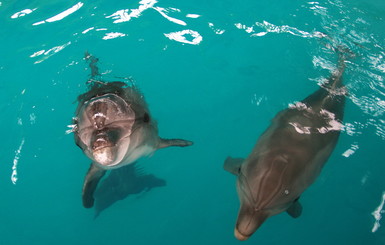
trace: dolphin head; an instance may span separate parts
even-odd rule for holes
[[[266,219],[287,209],[293,202],[292,196],[285,193],[287,185],[287,180],[291,178],[292,173],[287,170],[289,161],[287,155],[277,154],[267,154],[260,158],[255,158],[243,164],[238,173],[237,184],[237,190],[240,201],[240,208],[235,229],[235,235],[238,240],[246,240],[263,224]],[[296,194],[294,197],[297,198]]]
[[[241,203],[241,206],[239,211],[237,220],[236,225],[234,230],[234,234],[237,239],[243,241],[248,239],[262,224],[270,215],[265,210],[261,210],[255,209],[253,205],[251,205],[248,203]]]
[[[239,240],[243,241],[248,239],[262,224],[270,215],[268,211],[263,209],[259,208],[255,199],[255,196],[252,191],[249,181],[245,175],[240,171],[237,182],[237,190],[240,201],[240,207],[236,224],[234,232],[235,237]]]
[[[130,144],[130,137],[135,119],[135,113],[123,98],[113,93],[109,93],[103,95],[94,97],[87,101],[79,105],[76,125],[77,129],[75,135],[76,142],[80,148],[84,151],[89,158],[103,167],[108,168],[118,165],[124,157]]]

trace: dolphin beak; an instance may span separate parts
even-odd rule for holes
[[[247,240],[250,236],[247,236],[238,231],[238,230],[236,227],[234,230],[234,235],[236,238],[237,239],[241,241],[243,241]]]
[[[109,165],[115,160],[112,147],[104,147],[97,149],[92,152],[93,156],[96,161],[97,162],[103,165]]]
[[[247,240],[263,223],[268,217],[269,216],[265,211],[261,210],[255,210],[253,206],[248,204],[243,203],[239,211],[237,220],[234,232],[235,237],[239,240],[242,241]]]
[[[115,160],[116,155],[115,152],[116,151],[114,141],[113,143],[107,133],[103,132],[96,132],[92,139],[91,146],[92,144],[92,155],[94,160],[102,165],[107,166],[111,165]]]

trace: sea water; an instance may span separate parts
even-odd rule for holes
[[[336,47],[344,47],[354,53],[354,58],[347,61],[344,82],[348,89],[343,130],[337,146],[318,179],[301,197],[303,212],[301,218],[293,219],[285,213],[269,218],[245,244],[385,244],[384,200],[385,196],[385,91],[384,30],[385,4],[383,0],[270,1],[169,1],[165,0],[101,1],[18,1],[0,0],[0,98],[1,118],[0,177],[0,245],[49,244],[240,244],[233,235],[239,204],[235,186],[236,177],[223,170],[223,163],[227,156],[246,157],[275,114],[318,89],[336,68],[337,60]],[[84,58],[86,50],[99,59],[99,68],[105,81],[133,81],[144,95],[158,124],[160,137],[194,140],[192,147],[163,149],[137,163],[143,174],[150,174],[165,181],[166,185],[136,193],[114,203],[95,217],[95,210],[82,208],[81,191],[84,177],[91,162],[74,143],[71,127],[77,96],[86,91],[90,72]]]

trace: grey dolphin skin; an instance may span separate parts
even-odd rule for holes
[[[149,155],[158,149],[173,146],[183,147],[192,145],[191,141],[180,139],[163,139],[158,136],[158,130],[156,121],[150,115],[148,107],[143,96],[135,86],[128,86],[122,82],[104,82],[100,77],[96,63],[99,60],[87,53],[85,58],[89,63],[91,74],[90,87],[89,91],[79,96],[74,123],[75,142],[92,161],[91,165],[85,178],[83,188],[83,206],[87,208],[93,207],[94,199],[93,195],[98,183],[107,170],[121,167],[134,162],[141,157]]]
[[[271,124],[258,140],[250,155],[245,159],[227,157],[223,168],[237,176],[237,190],[240,201],[240,207],[234,233],[237,240],[247,240],[262,224],[269,217],[285,211],[294,218],[301,216],[302,207],[298,201],[302,192],[314,182],[336,145],[342,125],[346,92],[346,88],[342,84],[342,76],[345,66],[344,55],[340,54],[338,67],[328,80],[315,92],[303,100],[278,113],[273,119]]]

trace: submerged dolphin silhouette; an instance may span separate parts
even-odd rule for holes
[[[181,147],[193,145],[191,141],[179,139],[163,139],[158,136],[158,130],[156,121],[151,117],[146,103],[143,96],[136,87],[132,86],[131,87],[122,82],[104,82],[100,79],[96,79],[99,75],[96,63],[98,60],[93,56],[86,53],[86,60],[90,61],[91,75],[91,85],[89,91],[83,94],[78,97],[78,105],[74,122],[75,142],[92,161],[92,163],[85,178],[83,189],[83,203],[84,207],[89,208],[93,206],[94,202],[93,194],[96,188],[98,183],[108,169],[115,169],[134,162],[141,157],[149,155],[158,149],[173,146],[179,146]]]
[[[246,240],[255,232],[266,219],[273,215],[286,211],[293,217],[297,217],[301,214],[302,208],[298,201],[302,192],[314,182],[336,145],[341,130],[344,111],[345,95],[345,89],[342,84],[342,76],[345,66],[344,56],[340,54],[338,68],[324,85],[315,92],[303,100],[278,113],[274,118],[270,126],[261,136],[249,156],[245,159],[227,157],[223,168],[237,176],[237,190],[240,201],[240,207],[234,233],[236,238],[240,240]]]
[[[136,164],[134,163],[122,167],[117,169],[113,169],[105,179],[101,182],[94,195],[95,197],[95,218],[99,216],[102,211],[106,209],[112,205],[116,202],[124,199],[130,195],[139,194],[143,192],[147,192],[156,187],[161,187],[166,185],[166,181],[155,176],[151,174],[144,174],[142,170],[137,168]]]

